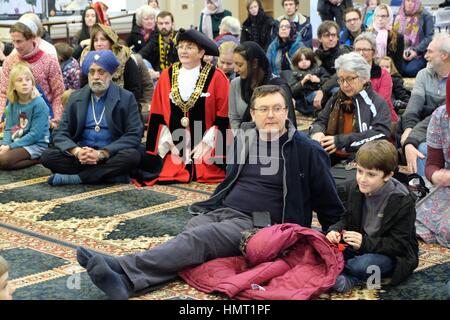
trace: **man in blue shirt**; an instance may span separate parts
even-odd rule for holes
[[[90,51],[84,61],[82,68],[83,73],[88,75],[89,83],[80,90],[72,94],[65,109],[60,125],[53,133],[53,147],[44,152],[41,158],[43,165],[51,170],[54,174],[49,177],[48,184],[55,185],[105,182],[129,182],[128,173],[139,165],[140,159],[139,147],[143,128],[137,103],[132,93],[115,85],[112,81],[112,75],[120,64],[111,50]]]

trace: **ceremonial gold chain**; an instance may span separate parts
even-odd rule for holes
[[[173,99],[176,105],[181,109],[186,117],[186,114],[195,104],[203,91],[205,84],[212,66],[212,65],[207,62],[201,71],[194,91],[186,102],[182,100],[179,90],[178,78],[180,62],[178,62],[172,65],[172,79],[171,84],[172,88],[171,91]]]

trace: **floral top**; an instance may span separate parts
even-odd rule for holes
[[[445,151],[443,151],[445,162],[445,168],[450,169],[450,156],[449,152],[445,152],[446,150],[450,150],[450,118],[446,110],[446,106],[444,105],[435,110],[431,118],[427,131],[427,145],[435,149],[441,149]]]
[[[76,90],[80,89],[80,66],[77,60],[73,58],[71,58],[61,63],[61,69],[64,81],[65,90],[72,89]]]

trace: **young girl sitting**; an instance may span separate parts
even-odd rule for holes
[[[48,147],[49,139],[49,108],[39,93],[35,86],[35,80],[28,64],[24,62],[17,62],[11,70],[9,77],[9,82],[7,96],[9,102],[5,110],[5,128],[3,140],[0,149],[0,169],[5,170],[24,168],[38,163],[42,152]]]
[[[402,114],[406,108],[410,98],[411,92],[405,88],[403,79],[396,67],[392,59],[387,56],[383,56],[379,62],[379,66],[385,69],[390,73],[393,83],[392,100],[395,110],[398,114]]]
[[[320,85],[329,79],[330,75],[325,68],[321,67],[314,56],[312,49],[308,48],[300,48],[295,53],[292,60],[292,64],[294,68],[289,83],[292,93],[292,95],[296,102],[295,106],[298,111],[305,115],[312,115],[314,112],[313,102],[316,95],[316,91],[320,89]]]
[[[418,243],[416,238],[415,221],[416,217],[415,202],[406,187],[392,177],[398,165],[397,149],[387,140],[376,140],[365,143],[358,151],[356,157],[357,168],[356,179],[357,183],[350,188],[346,211],[338,223],[330,227],[326,237],[330,242],[338,244],[344,240],[343,251],[345,262],[343,273],[337,277],[336,282],[333,289],[338,292],[346,292],[350,290],[360,281],[365,281],[375,288],[380,286],[382,278],[391,278],[390,284],[395,285],[409,277],[418,264]]]

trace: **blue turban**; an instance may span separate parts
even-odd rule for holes
[[[114,54],[111,50],[101,50],[99,51],[89,51],[82,63],[82,71],[84,75],[88,75],[90,66],[94,63],[101,67],[103,69],[108,72],[112,75],[120,64]]]

